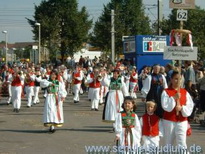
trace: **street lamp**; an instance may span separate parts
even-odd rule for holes
[[[7,64],[7,31],[3,31],[1,32],[5,34],[5,64]]]
[[[38,52],[39,57],[38,59],[39,65],[41,61],[41,51],[40,53],[41,49],[41,27],[40,29],[41,25],[40,23],[35,23],[35,25],[39,27],[39,48],[38,46],[39,50],[39,54]]]

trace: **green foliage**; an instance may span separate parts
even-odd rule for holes
[[[88,40],[88,32],[92,24],[92,20],[88,20],[89,16],[85,7],[83,7],[79,12],[78,8],[78,4],[76,0],[49,0],[47,1],[43,0],[39,6],[35,6],[35,11],[34,20],[28,19],[29,24],[33,27],[33,33],[35,34],[34,39],[38,40],[38,27],[34,25],[37,22],[41,24],[41,41],[42,45],[46,45],[50,52],[50,58],[52,59],[56,57],[59,50],[63,60],[65,55],[72,55],[76,52],[81,48],[83,43]]]
[[[204,59],[205,55],[205,40],[204,42],[205,34],[205,10],[201,9],[200,7],[196,7],[196,9],[190,10],[188,10],[188,20],[185,22],[183,22],[183,29],[186,29],[191,31],[192,33],[192,38],[194,45],[194,46],[198,47],[198,55],[199,59]],[[169,35],[172,29],[179,29],[180,25],[180,21],[176,21],[177,11],[176,9],[173,9],[171,13],[168,18],[169,19],[164,19],[162,23],[161,22],[162,30],[162,35]],[[182,45],[186,45],[185,43]],[[184,40],[183,42],[185,42]]]
[[[107,4],[104,8],[102,13],[98,20],[95,24],[93,32],[91,39],[91,43],[96,46],[100,47],[103,50],[108,52],[111,51],[111,10],[113,9],[115,12],[115,32],[116,30],[115,36],[116,53],[119,53],[118,54],[122,52],[122,36],[139,35],[151,34],[151,30],[149,24],[149,18],[145,16],[144,10],[143,9],[142,0],[111,0],[111,2]]]

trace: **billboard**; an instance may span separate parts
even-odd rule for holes
[[[142,41],[143,46],[143,50],[141,51],[146,52],[152,53],[159,52],[164,52],[164,47],[165,47],[167,43],[166,36],[157,36],[155,37],[143,37],[143,43]]]
[[[135,37],[131,36],[126,38],[125,38],[123,43],[124,53],[132,53],[136,52],[135,47],[136,46],[135,41]]]
[[[169,6],[170,8],[179,9],[195,9],[195,0],[169,0]]]

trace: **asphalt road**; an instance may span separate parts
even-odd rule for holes
[[[87,98],[87,94],[80,95],[80,103],[74,104],[72,99],[73,95],[69,94],[66,99],[64,106],[64,116],[65,122],[62,128],[57,128],[56,132],[52,134],[48,132],[48,128],[45,128],[42,121],[43,117],[43,97],[41,97],[41,103],[34,106],[30,108],[26,108],[26,101],[27,100],[23,99],[21,109],[19,113],[12,112],[12,105],[5,105],[5,98],[0,97],[0,154],[82,154],[87,153],[85,148],[90,148],[87,146],[101,146],[112,147],[116,144],[114,141],[115,135],[112,131],[112,124],[102,122],[102,115],[103,105],[99,107],[100,111],[90,111],[90,103]],[[193,149],[194,145],[199,147],[205,150],[205,127],[202,127],[198,124],[192,124],[193,132],[192,136],[188,137],[188,146]],[[141,116],[144,111],[144,106],[138,98],[138,115]]]

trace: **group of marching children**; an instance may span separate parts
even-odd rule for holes
[[[162,137],[163,145],[169,145],[173,146],[176,142],[176,148],[183,151],[187,149],[186,139],[189,128],[188,118],[192,113],[194,105],[192,97],[186,89],[182,88],[182,83],[183,76],[179,70],[180,69],[169,71],[169,84],[167,84],[167,80],[164,74],[164,68],[159,65],[153,65],[153,71],[148,74],[147,67],[141,75],[143,82],[141,91],[143,92],[143,101],[146,102],[146,113],[139,119],[137,115],[135,100],[136,90],[139,87],[137,82],[138,78],[137,72],[135,67],[131,67],[130,72],[125,66],[121,65],[119,66],[106,67],[110,69],[103,69],[103,71],[99,71],[99,69],[94,67],[92,72],[87,77],[86,81],[89,85],[89,98],[91,98],[91,110],[98,110],[98,106],[100,94],[101,86],[107,87],[108,91],[106,97],[103,113],[103,122],[113,122],[113,127],[116,133],[116,139],[121,147],[124,147],[125,152],[129,152],[130,149],[126,147],[132,148],[141,147],[145,150],[159,150],[160,137]],[[127,86],[127,81],[129,78],[129,86]]]

